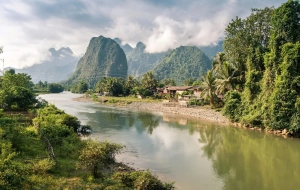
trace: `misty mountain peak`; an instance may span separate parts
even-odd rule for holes
[[[123,50],[126,54],[130,52],[133,48],[128,44],[122,45],[122,40],[119,38],[114,38],[113,40],[118,43]]]
[[[72,56],[73,54],[72,50],[68,47],[64,47],[60,48],[59,50],[57,50],[54,48],[50,48],[49,51],[50,52],[52,57],[54,58],[58,58],[63,57]]]
[[[140,42],[139,41],[136,45],[136,48],[139,49],[145,49],[145,47],[146,47],[144,43]]]

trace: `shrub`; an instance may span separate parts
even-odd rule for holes
[[[119,101],[115,99],[111,99],[107,102],[111,103],[115,103],[119,102]]]
[[[173,183],[164,183],[159,180],[156,175],[151,174],[149,170],[145,171],[133,171],[129,173],[120,172],[114,173],[113,178],[124,186],[128,188],[132,188],[138,190],[145,190],[143,189],[152,190],[170,190],[174,189]]]
[[[33,164],[32,169],[34,173],[39,174],[45,174],[56,164],[53,161],[48,158],[44,159],[43,159]]]

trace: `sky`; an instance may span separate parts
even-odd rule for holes
[[[277,7],[288,0],[87,0],[0,0],[0,46],[3,46],[3,52],[0,56],[0,59],[4,59],[5,67],[9,67],[20,68],[43,62],[50,59],[50,52],[47,50],[52,47],[58,49],[62,47],[70,47],[76,56],[82,56],[85,52],[91,38],[102,35],[106,37],[114,38],[119,37],[124,43],[128,43],[134,47],[137,42],[141,41],[146,44],[146,52],[160,52],[183,45],[205,46],[215,44],[224,37],[224,30],[229,22],[237,16],[243,18],[249,16],[251,8]]]

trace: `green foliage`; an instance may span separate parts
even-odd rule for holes
[[[76,84],[71,87],[71,92],[74,93],[85,93],[89,88],[88,84],[84,81],[80,81],[80,82]]]
[[[12,144],[9,142],[2,142],[4,141],[0,142],[0,188],[5,190],[14,189],[22,189],[24,183],[26,179],[26,171],[24,167],[18,163],[14,161],[14,159],[17,155],[17,154],[12,148]]]
[[[141,95],[143,97],[151,96],[153,95],[153,91],[150,90],[142,87],[136,87],[132,90],[133,94],[137,95]]]
[[[100,143],[96,141],[88,140],[86,143],[86,145],[80,153],[78,166],[82,168],[89,169],[91,169],[93,174],[94,178],[98,178],[99,176],[99,170],[101,170],[105,167],[107,167],[115,163],[115,155],[119,153],[123,146],[122,146],[118,144],[112,143],[105,141]]]
[[[126,185],[112,178],[115,166],[111,167],[115,162],[115,155],[120,152],[123,146],[113,143],[106,142],[86,141],[82,141],[78,135],[73,131],[72,126],[76,126],[81,123],[76,118],[66,114],[52,105],[50,105],[38,110],[38,116],[33,121],[34,126],[21,126],[17,119],[13,119],[7,116],[1,109],[0,112],[0,189],[8,190],[15,189],[123,189]],[[76,163],[82,168],[93,169],[94,176],[88,177],[87,170],[76,170]],[[144,184],[149,187],[155,186],[159,183],[147,176],[148,181]],[[49,156],[49,149],[52,149],[56,162],[45,157]],[[90,126],[81,126],[79,128],[90,129]],[[100,180],[96,178],[101,175],[104,177]],[[21,118],[22,114],[18,114],[17,118]],[[101,172],[104,170],[109,170],[109,172]],[[45,137],[48,139],[45,143]]]
[[[56,83],[48,83],[46,80],[44,83],[41,81],[39,81],[36,85],[35,83],[34,90],[37,92],[46,92],[55,93],[59,93],[64,91],[64,87],[60,84]]]
[[[132,92],[133,88],[139,85],[139,82],[137,81],[138,80],[132,77],[134,76],[128,75],[123,87],[124,95],[127,96],[134,93]]]
[[[157,177],[151,174],[149,170],[145,171],[135,171],[128,173],[118,172],[113,175],[113,178],[125,186],[122,187],[132,188],[138,190],[145,190],[143,189],[152,190],[170,190],[175,189],[172,183],[164,183],[160,181]]]
[[[31,168],[33,171],[33,173],[42,175],[47,173],[55,164],[53,161],[48,158],[40,160],[38,162],[34,163],[32,167]]]
[[[107,78],[105,77],[98,81],[95,87],[95,91],[103,95],[103,94],[107,95],[116,96],[123,95],[124,93],[125,80],[121,78]],[[130,93],[131,88],[130,84],[126,83],[126,91],[127,89]]]
[[[50,83],[48,86],[49,91],[52,93],[59,93],[64,91],[64,89],[62,85],[60,84],[54,83]]]
[[[22,73],[14,74],[14,72],[5,72],[4,76],[0,82],[1,82],[0,86],[2,87],[0,90],[0,105],[2,109],[7,110],[15,109],[18,110],[26,110],[30,108],[34,108],[34,107],[37,102],[36,96],[33,90],[33,84],[31,80],[30,76],[27,75]]]
[[[224,104],[223,113],[224,115],[230,118],[231,121],[238,121],[241,115],[241,97],[239,93],[235,91],[231,91],[227,93],[226,94],[224,98],[225,106]]]
[[[207,70],[211,68],[210,59],[199,49],[196,47],[182,46],[169,52],[160,62],[153,70],[159,80],[165,79],[171,79],[175,80],[176,84],[183,84],[185,80],[190,79],[190,78],[194,80],[200,78]]]
[[[300,36],[299,32],[300,26],[300,6],[299,1],[289,0],[278,8],[252,9],[252,14],[248,17],[244,19],[238,18],[230,22],[225,31],[226,35],[224,43],[224,53],[218,53],[213,63],[217,86],[217,93],[229,92],[225,97],[225,105],[223,111],[231,120],[262,127],[269,127],[275,129],[285,129],[292,131],[296,134],[300,133],[299,120],[299,112],[297,109],[297,99],[299,98],[300,68],[299,64],[300,46],[299,47]],[[238,97],[234,97],[232,93],[242,95]],[[238,92],[232,91],[237,90]]]
[[[213,71],[209,70],[204,77],[204,82],[202,84],[203,92],[202,90],[201,97],[205,99],[209,99],[211,107],[214,107],[215,105],[215,101],[214,101],[216,86],[216,79],[213,73]]]
[[[111,99],[107,102],[112,103],[117,103],[119,101],[115,99]]]
[[[271,123],[270,123],[273,128],[279,129],[290,128],[291,120],[292,117],[296,117],[297,109],[295,106],[296,105],[296,101],[299,97],[299,86],[298,81],[300,74],[299,75],[300,65],[300,43],[292,44],[288,43],[283,46],[282,50],[282,54],[283,62],[279,66],[281,71],[279,75],[277,75],[275,82],[275,87],[271,99],[272,106],[271,107]]]
[[[79,129],[80,125],[80,122],[76,117],[69,115],[58,109],[53,105],[50,105],[42,109],[38,110],[38,115],[33,121],[34,125],[39,126],[46,126],[51,128],[52,125],[65,126],[69,129],[73,130],[75,132]],[[54,126],[53,128],[55,129],[56,127]]]
[[[151,71],[150,71],[146,73],[142,76],[141,83],[142,87],[145,89],[152,90],[156,89],[156,88],[158,85],[158,81],[155,77],[153,72]]]
[[[204,106],[205,104],[205,103],[204,99],[191,99],[188,103],[188,105],[195,106]]]

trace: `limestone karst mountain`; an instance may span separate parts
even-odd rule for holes
[[[84,55],[79,61],[77,67],[75,71],[66,82],[66,84],[70,85],[78,82],[82,80],[86,81],[90,86],[94,86],[98,80],[104,77],[118,77],[125,78],[127,75],[127,70],[128,68],[127,63],[126,56],[123,50],[118,43],[111,39],[101,36],[97,37],[93,37],[90,42]]]

